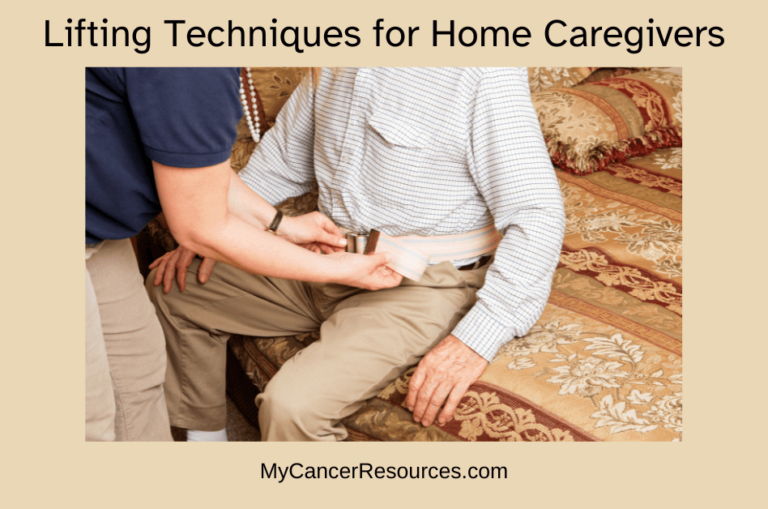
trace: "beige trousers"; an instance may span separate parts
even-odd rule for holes
[[[419,283],[406,279],[399,287],[372,292],[334,284],[313,284],[251,275],[227,265],[217,264],[209,281],[202,286],[195,280],[199,263],[196,259],[187,278],[187,289],[182,294],[176,287],[167,295],[152,285],[153,274],[149,276],[147,286],[165,333],[168,352],[168,368],[165,386],[171,424],[182,428],[212,431],[225,427],[225,376],[226,342],[232,334],[268,337],[290,335],[320,329],[320,338],[287,361],[256,400],[263,440],[302,441],[324,441],[343,440],[348,435],[340,420],[354,412],[414,364],[453,329],[474,303],[477,289],[482,286],[487,267],[469,271],[459,271],[447,262],[429,268]]]
[[[86,332],[86,441],[172,441],[163,390],[166,360],[163,335],[154,310],[147,296],[130,241],[126,239],[117,241],[106,241],[85,250]]]

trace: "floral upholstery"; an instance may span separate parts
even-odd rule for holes
[[[307,72],[306,68],[275,67],[257,68],[250,68],[252,81],[257,92],[260,108],[256,113],[262,122],[262,126],[266,121],[266,128],[262,128],[264,132],[274,124],[277,115],[295,88]],[[247,164],[248,160],[256,145],[249,130],[244,116],[238,124],[238,142],[234,145],[231,160],[231,164],[235,171],[239,171]]]
[[[620,77],[629,74],[650,70],[651,68],[626,67],[622,68],[616,67],[602,67],[598,68],[591,68],[596,69],[579,84],[586,84],[611,78]]]
[[[630,157],[650,154],[660,148],[682,146],[682,76],[661,71],[645,71],[581,85],[571,88],[558,88],[532,93],[532,99],[553,161],[562,168],[573,173],[583,175],[604,169],[614,162],[624,162]]]
[[[587,83],[638,72],[651,69],[649,68],[614,68],[592,67],[528,67],[529,84],[531,92],[537,92],[554,88],[568,88]]]
[[[598,69],[597,67],[528,67],[529,84],[531,92],[537,92],[553,88],[566,88],[575,86],[587,79],[590,75]]]

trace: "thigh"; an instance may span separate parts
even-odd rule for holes
[[[446,336],[466,313],[474,301],[475,289],[461,283],[451,287],[432,287],[424,285],[408,285],[382,291],[356,293],[338,304],[320,329],[320,340],[301,351],[284,365],[267,387],[267,391],[276,391],[278,397],[295,398],[295,406],[303,406],[317,418],[335,421],[355,412],[365,400],[374,396],[421,358],[438,342]]]
[[[105,345],[114,381],[118,391],[137,391],[162,384],[165,370],[165,350],[162,332],[153,307],[146,293],[130,241],[126,239],[117,241],[105,241],[101,247],[86,263],[92,282],[98,305]]]
[[[130,240],[125,239],[116,241],[105,241],[86,263],[98,304],[100,319],[110,374],[115,390],[115,434],[117,440],[140,441],[172,441],[163,389],[166,367],[166,358],[164,336],[154,308],[148,298]]]
[[[86,400],[85,408],[86,412],[86,441],[113,441],[115,437],[114,425],[115,415],[115,401],[100,318],[98,304],[89,273],[86,266],[85,276],[86,314],[86,388],[85,392]]]
[[[197,274],[201,261],[196,258],[188,269],[185,292],[180,292],[175,284],[168,294],[163,294],[162,287],[153,287],[154,271],[148,277],[146,286],[159,312],[170,320],[175,320],[209,332],[224,341],[232,334],[259,336],[273,336],[293,334],[319,329],[321,321],[306,284],[297,281],[253,275],[223,263],[217,263],[208,281],[202,284],[197,281]]]

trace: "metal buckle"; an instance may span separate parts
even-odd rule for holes
[[[356,253],[363,254],[367,245],[369,236],[368,234],[362,233],[357,234],[353,233],[347,233],[346,238],[347,242],[346,251],[350,253]]]
[[[347,233],[346,238],[347,242],[346,251],[351,253],[366,254],[370,254],[375,252],[377,243],[378,243],[379,233],[377,230],[371,230],[371,233]]]

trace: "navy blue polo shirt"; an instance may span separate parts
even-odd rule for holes
[[[228,159],[237,134],[236,126],[243,112],[239,99],[239,70],[235,68],[87,68],[86,73],[86,245],[108,239],[124,239],[136,234],[161,211],[152,168],[152,160],[168,166],[191,168],[216,165]]]

